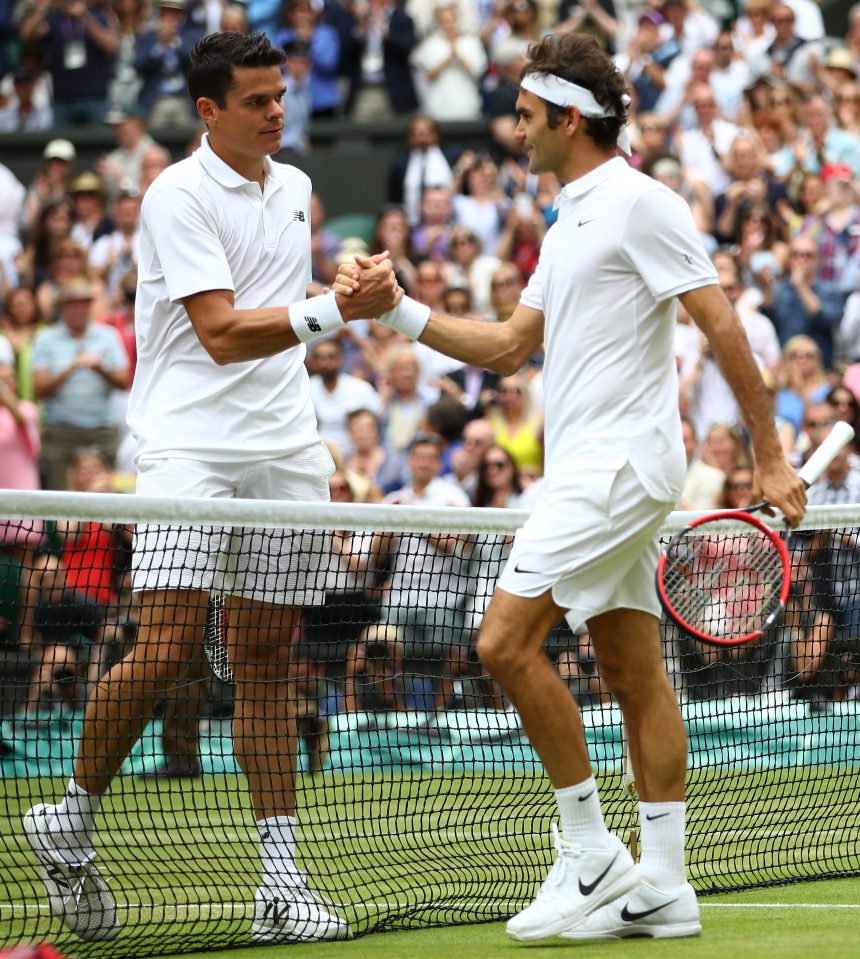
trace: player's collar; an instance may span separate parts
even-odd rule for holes
[[[233,189],[245,186],[256,181],[250,181],[240,174],[220,158],[210,146],[208,132],[202,136],[200,148],[194,154],[207,173],[225,188]],[[265,157],[263,162],[267,183],[279,184],[278,178],[274,176],[273,164],[270,157]]]
[[[621,157],[613,157],[582,176],[564,185],[559,193],[558,205],[562,206],[565,199],[571,201],[585,194],[596,186],[612,177],[620,174],[628,165],[625,159]]]

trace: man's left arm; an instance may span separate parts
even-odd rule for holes
[[[680,294],[680,301],[707,337],[718,366],[731,388],[743,413],[745,423],[751,438],[755,459],[755,494],[781,510],[794,527],[800,520],[806,509],[805,486],[784,456],[775,426],[772,404],[752,355],[746,335],[738,318],[721,289],[713,284]]]

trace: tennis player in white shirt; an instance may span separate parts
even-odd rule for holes
[[[188,85],[207,133],[194,155],[162,172],[149,187],[142,205],[136,319],[138,363],[129,405],[129,424],[138,448],[138,494],[326,501],[333,462],[318,436],[305,366],[305,343],[335,332],[346,320],[393,307],[400,296],[385,256],[368,283],[362,305],[331,294],[306,298],[311,276],[310,179],[295,167],[272,162],[269,155],[279,151],[284,122],[283,52],[262,35],[222,32],[201,39],[192,53]],[[116,903],[98,868],[93,840],[102,797],[167,689],[183,680],[202,640],[212,583],[226,595],[229,658],[237,680],[233,736],[237,759],[248,780],[260,842],[261,882],[254,897],[251,939],[263,943],[340,938],[348,927],[310,888],[296,861],[294,770],[296,753],[295,705],[282,692],[287,678],[289,641],[304,606],[322,603],[324,586],[314,576],[328,566],[318,537],[261,530],[220,531],[209,528],[143,527],[136,529],[132,584],[141,601],[136,648],[101,681],[88,701],[73,775],[61,803],[35,805],[23,819],[27,838],[37,855],[52,912],[84,940],[111,940],[119,931]]]
[[[805,488],[782,455],[767,394],[739,322],[720,288],[685,202],[662,185],[630,168],[616,150],[625,147],[626,96],[623,77],[590,36],[569,33],[549,35],[531,46],[521,82],[516,137],[528,151],[531,173],[552,172],[561,181],[559,220],[546,234],[537,268],[509,322],[488,324],[440,315],[406,297],[380,321],[460,360],[511,375],[545,342],[546,478],[532,515],[519,532],[480,630],[478,654],[513,702],[555,788],[562,831],[556,834],[557,859],[534,902],[508,922],[508,934],[518,940],[688,936],[700,933],[699,909],[684,864],[686,735],[679,708],[662,661],[656,591],[657,532],[681,494],[685,472],[673,345],[677,298],[709,338],[714,354],[742,409],[756,455],[756,498],[766,498],[796,524],[805,512]],[[642,855],[638,868],[622,842],[606,830],[577,705],[542,650],[545,637],[563,614],[575,628],[587,622],[602,675],[622,708],[639,793]],[[340,268],[335,291],[360,290],[375,261],[364,258]]]

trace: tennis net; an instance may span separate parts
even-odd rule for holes
[[[0,934],[0,943],[49,940],[79,956],[143,956],[247,943],[261,871],[257,829],[234,738],[237,685],[247,681],[241,606],[232,598],[242,582],[268,576],[264,603],[292,591],[325,592],[325,605],[307,608],[296,624],[277,623],[278,679],[254,680],[274,718],[285,701],[296,725],[298,859],[310,885],[358,935],[384,929],[489,921],[510,915],[531,899],[553,856],[548,833],[555,809],[550,787],[513,711],[474,655],[476,633],[522,511],[165,499],[0,492]],[[860,848],[860,557],[860,506],[813,508],[791,542],[796,585],[784,614],[759,643],[729,650],[709,650],[665,624],[663,649],[689,732],[689,872],[701,893],[857,874]],[[192,612],[199,629],[178,684],[156,699],[155,715],[123,762],[102,807],[95,847],[117,905],[121,932],[112,942],[82,942],[51,915],[20,818],[34,803],[58,801],[71,773],[86,699],[106,671],[134,649],[142,618],[130,585],[132,529],[149,524],[138,545],[155,571],[166,542],[182,536],[187,555],[169,583],[187,587],[189,571],[229,544],[233,560],[213,562],[206,602]],[[602,682],[587,635],[574,635],[562,622],[551,634],[546,649],[579,703],[609,825],[626,839],[634,826],[634,806],[626,786],[622,718]],[[301,560],[285,579],[265,563],[286,549]],[[286,740],[274,719],[263,749],[278,751]],[[167,623],[190,620],[188,609],[161,611]],[[668,537],[690,517],[674,513],[662,534]],[[121,749],[108,733],[104,751]]]

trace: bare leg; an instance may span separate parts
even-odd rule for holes
[[[162,730],[162,748],[167,761],[177,761],[179,768],[191,770],[199,767],[199,723],[206,684],[204,678],[206,671],[203,661],[202,649],[198,646],[196,659],[191,663],[185,682],[181,685],[175,686],[168,694]]]
[[[559,789],[582,782],[592,774],[579,710],[571,694],[542,649],[546,637],[564,613],[553,601],[549,592],[535,599],[524,599],[497,588],[483,621],[478,642],[478,653],[486,668],[494,675],[518,711],[529,739],[538,753],[555,788]]]
[[[636,610],[619,609],[602,614],[588,621],[601,674],[606,684],[617,699],[623,713],[633,767],[640,797],[644,802],[681,802],[684,798],[686,759],[686,732],[676,698],[663,664],[658,620],[655,616]]]
[[[168,590],[142,593],[137,641],[132,651],[96,684],[88,700],[74,772],[75,783],[88,793],[103,794],[153,715],[154,704],[170,687],[183,679],[198,652],[206,622],[207,594],[197,591]]]
[[[295,705],[290,699],[288,682],[290,651],[294,628],[301,620],[301,609],[255,602],[236,597],[228,597],[226,634],[229,658],[236,678],[236,699],[233,726],[234,748],[237,761],[247,777],[257,820],[295,813],[295,766],[297,755],[297,735]]]

